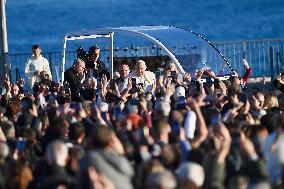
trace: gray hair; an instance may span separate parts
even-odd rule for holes
[[[66,160],[68,156],[68,148],[66,144],[60,140],[56,140],[48,144],[46,151],[46,157],[49,164],[55,164],[59,166],[64,167],[66,164]]]
[[[177,182],[175,177],[171,171],[165,170],[161,172],[152,173],[148,175],[147,180],[147,184],[146,184],[148,189],[157,189],[161,188],[166,189],[173,189],[177,187]]]
[[[73,62],[73,66],[74,66],[78,63],[80,62],[84,62],[85,64],[85,61],[79,58],[76,58]]]

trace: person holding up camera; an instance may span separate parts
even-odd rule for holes
[[[190,75],[189,73],[185,73],[184,76],[180,73],[175,64],[173,61],[169,61],[166,66],[164,72],[164,81],[167,81],[167,78],[172,78],[171,82],[176,84],[183,85],[183,82],[186,81],[190,81],[191,79]]]

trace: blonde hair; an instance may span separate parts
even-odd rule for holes
[[[275,95],[270,95],[270,99],[269,108],[276,107],[278,107],[279,106],[278,99]]]
[[[279,105],[277,96],[274,95],[270,93],[271,94],[266,93],[268,94],[265,94],[264,107],[267,108],[278,107],[278,105]]]

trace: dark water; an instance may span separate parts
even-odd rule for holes
[[[12,0],[7,0],[7,9],[6,7],[9,46],[10,52],[30,52],[31,45],[35,43],[39,43],[45,51],[61,51],[64,34],[71,31],[101,27],[133,26],[146,25],[171,25],[190,29],[203,35],[212,40],[229,40],[244,39],[267,38],[279,38],[284,36],[284,0],[209,0],[207,1],[201,0],[116,0]]]

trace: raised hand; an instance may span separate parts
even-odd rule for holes
[[[243,59],[243,64],[248,70],[249,66],[249,65],[246,59]]]
[[[212,78],[214,79],[218,79],[217,78],[215,74],[212,70],[206,70],[207,75]]]
[[[8,91],[12,90],[11,89],[11,82],[9,77],[6,73],[4,80],[4,86],[7,90]]]
[[[225,161],[226,157],[228,154],[230,150],[231,142],[232,140],[228,130],[225,125],[221,122],[220,121],[216,127],[215,131],[215,135],[214,140],[216,145],[216,149],[218,154],[217,159],[218,163],[223,164]]]
[[[241,149],[247,156],[252,157],[257,157],[257,154],[254,146],[252,142],[249,138],[248,139],[242,131],[241,133],[240,138],[239,140]]]
[[[202,76],[204,72],[204,70],[198,70],[196,73],[196,80],[201,79]]]
[[[189,107],[195,112],[200,109],[200,107],[196,100],[195,100],[191,98],[187,98],[187,102]]]
[[[107,76],[104,74],[103,73],[101,80],[102,80],[102,84],[103,86],[107,86],[108,84]]]
[[[168,83],[166,90],[166,95],[170,97],[171,96],[174,94],[175,89],[175,85],[171,83]]]
[[[190,82],[191,80],[191,75],[189,73],[185,73],[184,76],[184,81],[186,81]]]
[[[221,81],[219,81],[220,90],[222,94],[226,95],[227,92],[227,88],[225,84]]]
[[[19,78],[21,79],[17,81],[17,85],[20,87],[24,87],[25,83],[25,80],[23,78]]]

